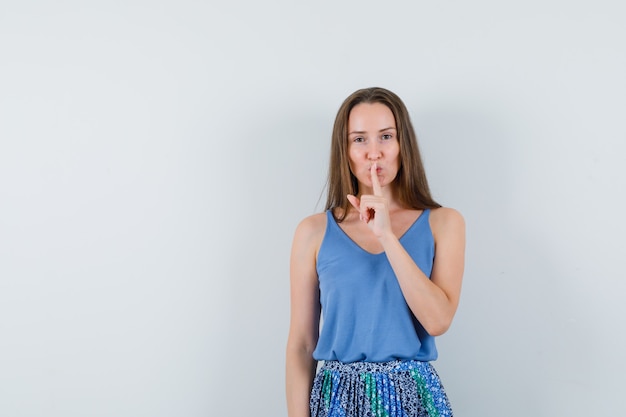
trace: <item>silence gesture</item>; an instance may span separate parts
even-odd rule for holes
[[[377,174],[377,164],[373,163],[370,168],[370,173],[372,185],[373,195],[363,194],[360,199],[353,195],[348,195],[347,197],[352,206],[359,212],[361,220],[365,222],[375,235],[380,238],[386,233],[391,231],[391,225],[389,216],[388,203],[387,199],[383,196],[383,192]]]

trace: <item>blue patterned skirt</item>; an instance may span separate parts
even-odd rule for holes
[[[430,362],[412,361],[397,361],[378,363],[363,362],[345,363],[334,361],[326,361],[316,374],[310,398],[311,417],[446,417],[453,416],[449,401],[437,373]]]

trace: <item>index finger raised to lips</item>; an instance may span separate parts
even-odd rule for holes
[[[377,164],[375,163],[371,166],[370,170],[372,183],[373,191],[374,195],[378,196],[382,196],[382,191],[380,183],[378,178],[377,171]]]

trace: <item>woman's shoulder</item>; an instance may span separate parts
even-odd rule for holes
[[[315,261],[318,252],[324,238],[326,227],[326,213],[318,213],[304,218],[298,225],[296,229],[292,245],[292,255],[293,259],[300,260],[304,262]]]
[[[308,240],[317,238],[321,240],[324,234],[326,229],[327,219],[327,215],[325,212],[321,212],[308,216],[301,220],[296,229],[296,238]]]
[[[450,232],[456,233],[465,230],[465,221],[461,213],[455,209],[447,207],[438,207],[430,210],[429,221],[430,219],[431,228],[435,234]]]

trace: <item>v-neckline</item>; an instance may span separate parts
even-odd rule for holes
[[[344,237],[354,245],[357,249],[366,254],[373,256],[379,256],[385,254],[384,249],[382,252],[376,253],[371,252],[365,249],[354,240],[337,222],[331,209],[330,212],[330,216],[335,225],[339,230]],[[402,235],[398,237],[398,240],[402,240],[418,223],[424,216],[429,209],[423,209],[421,213],[418,216],[402,234]]]

